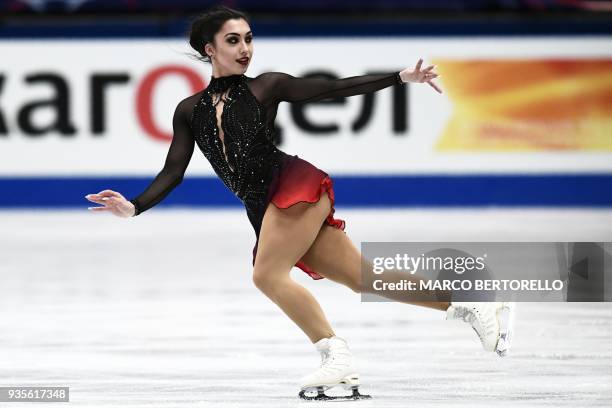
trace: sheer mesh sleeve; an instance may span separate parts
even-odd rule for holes
[[[269,98],[277,102],[283,101],[292,102],[310,102],[335,97],[345,97],[363,94],[377,91],[396,84],[403,84],[398,71],[385,74],[371,74],[338,79],[308,78],[295,77],[285,73],[277,72],[271,72],[263,74],[258,77],[263,80],[266,93],[269,93]]]
[[[175,111],[173,119],[173,138],[164,165],[162,169],[148,187],[139,195],[129,201],[133,203],[136,209],[135,216],[154,206],[161,201],[178,185],[182,182],[183,177],[194,151],[194,139],[189,124],[190,117],[196,100],[195,95],[180,102]]]

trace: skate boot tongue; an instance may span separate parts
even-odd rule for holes
[[[344,349],[348,348],[347,341],[342,338],[335,336],[328,338],[324,338],[315,343],[314,344],[316,348],[319,352],[326,352],[332,349]]]
[[[314,344],[317,350],[320,352],[324,351],[329,350],[330,344],[330,338],[324,338],[314,343]]]
[[[342,353],[343,349],[347,349],[348,348],[347,344],[345,340],[335,336],[328,338],[324,338],[315,343],[315,346],[321,357],[321,367],[325,366],[328,363],[332,353],[339,351]]]

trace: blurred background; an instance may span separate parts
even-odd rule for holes
[[[191,19],[211,4],[223,4],[248,12],[254,34],[254,56],[246,74],[252,77],[271,70],[299,76],[323,75],[331,79],[412,68],[420,58],[436,67],[441,95],[425,84],[396,86],[370,94],[300,105],[280,104],[276,123],[278,147],[313,163],[333,176],[337,218],[347,220],[347,233],[356,245],[367,241],[472,242],[612,242],[612,1],[546,0],[403,1],[317,0],[270,1],[0,0],[0,319],[5,329],[0,337],[0,386],[49,385],[70,386],[73,406],[238,406],[287,407],[296,403],[296,380],[319,363],[303,333],[251,284],[251,252],[255,237],[240,203],[217,178],[197,148],[182,183],[162,202],[139,217],[121,220],[104,213],[91,213],[85,195],[110,188],[130,198],[140,193],[162,168],[172,135],[171,121],[177,102],[207,86],[212,69],[195,58],[186,36]],[[407,395],[421,406],[610,406],[612,310],[607,303],[559,303],[521,304],[513,356],[501,362],[479,353],[480,347],[469,327],[449,326],[439,311],[387,303],[364,303],[351,291],[325,279],[315,282],[295,268],[292,277],[315,293],[338,334],[347,337],[362,363],[362,380],[375,397],[372,407],[405,407]]]
[[[332,78],[398,70],[414,65],[419,58],[437,66],[444,95],[423,84],[397,87],[366,96],[325,101],[303,107],[280,106],[276,136],[281,149],[308,159],[335,176],[339,206],[612,206],[612,105],[611,60],[612,2],[567,0],[427,1],[386,0],[377,2],[347,1],[233,1],[222,3],[248,12],[255,35],[255,54],[247,75],[254,76],[270,70],[287,72],[297,76],[324,75]],[[82,192],[114,187],[129,197],[139,193],[161,168],[171,136],[171,116],[178,101],[204,87],[210,77],[210,66],[197,62],[185,36],[192,18],[214,2],[181,0],[177,1],[14,0],[0,2],[0,45],[3,63],[0,79],[0,207],[82,207]],[[202,156],[196,151],[184,182],[160,206],[237,206],[241,205],[216,179]]]

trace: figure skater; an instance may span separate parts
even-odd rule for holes
[[[93,212],[108,212],[124,218],[140,215],[164,199],[182,180],[196,144],[224,183],[243,203],[256,235],[253,257],[253,283],[304,331],[321,355],[321,365],[316,371],[302,378],[300,384],[302,398],[329,399],[323,391],[338,385],[353,390],[352,399],[363,397],[358,391],[359,376],[346,340],[336,335],[318,303],[309,291],[290,278],[290,271],[295,265],[314,279],[326,278],[342,284],[359,293],[369,289],[362,281],[362,267],[371,269],[370,263],[361,256],[344,231],[345,222],[334,217],[334,190],[329,175],[296,155],[288,155],[274,145],[274,123],[279,102],[305,103],[329,98],[359,95],[410,82],[427,84],[441,94],[441,90],[433,81],[437,76],[432,65],[421,69],[423,59],[419,60],[414,68],[385,74],[372,74],[339,79],[301,78],[279,72],[267,72],[252,78],[245,75],[253,54],[253,35],[245,13],[218,5],[193,21],[190,33],[190,45],[201,55],[201,59],[212,64],[212,78],[205,89],[181,101],[176,108],[173,119],[173,138],[162,170],[141,194],[129,200],[117,191],[107,190],[85,196],[89,201],[103,205],[89,208]],[[503,355],[509,346],[511,304],[499,302],[481,303],[466,303],[439,301],[434,292],[430,301],[418,302],[403,299],[399,294],[384,292],[385,296],[405,302],[446,311],[447,319],[462,319],[471,324],[485,349]]]

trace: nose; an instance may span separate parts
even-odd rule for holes
[[[246,56],[248,56],[248,45],[243,40],[240,50],[241,55]]]

